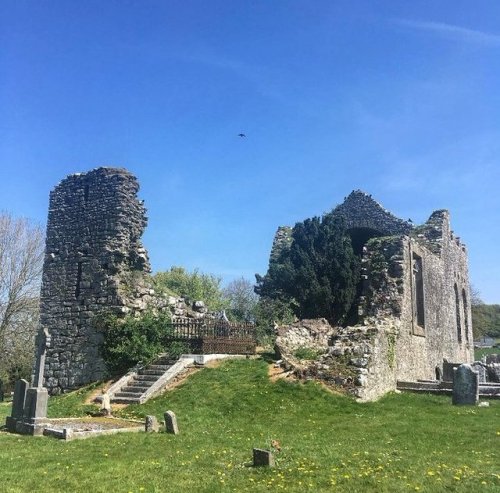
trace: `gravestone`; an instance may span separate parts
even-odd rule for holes
[[[262,466],[273,467],[275,466],[275,460],[273,455],[271,451],[262,449],[254,448],[253,451],[253,466],[256,467]]]
[[[29,388],[26,393],[26,398],[24,410],[24,420],[35,423],[38,420],[46,418],[47,414],[48,394],[47,389],[43,387],[43,383],[45,363],[47,349],[51,347],[51,338],[47,329],[41,328],[36,338],[37,352],[35,370],[33,382],[33,387]]]
[[[477,361],[471,364],[472,369],[478,373],[478,379],[479,383],[485,383],[487,380],[487,367],[484,363]]]
[[[169,433],[177,435],[179,432],[177,421],[175,413],[171,411],[168,411],[164,413],[164,417],[166,432]]]
[[[479,388],[478,375],[469,364],[461,364],[455,371],[453,383],[453,390],[452,403],[455,405],[476,405],[479,398]]]
[[[100,409],[102,415],[105,416],[111,416],[111,407],[110,398],[109,394],[105,393],[103,393],[102,398]]]
[[[159,430],[159,424],[157,419],[155,416],[147,415],[145,421],[145,431],[148,432],[158,432]]]
[[[23,419],[26,399],[26,393],[29,385],[27,381],[23,379],[19,379],[21,380],[16,381],[14,392],[13,403],[12,405],[11,416],[6,418],[6,425],[7,429],[11,432],[16,432],[16,422]]]

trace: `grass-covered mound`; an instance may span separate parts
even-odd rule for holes
[[[500,488],[500,404],[492,401],[490,408],[460,407],[451,406],[451,398],[410,394],[390,395],[375,403],[359,404],[345,397],[333,395],[314,383],[269,382],[267,364],[260,360],[228,361],[216,369],[207,368],[191,376],[184,385],[141,406],[130,406],[116,414],[138,418],[153,413],[161,420],[164,410],[173,410],[177,415],[181,433],[177,436],[163,434],[123,434],[67,443],[53,439],[0,434],[1,491],[183,492],[256,491],[335,491],[350,492],[419,491],[494,492]],[[252,447],[269,447],[272,439],[280,441],[282,450],[277,455],[277,467],[273,469],[250,468]],[[54,415],[59,404],[79,411],[61,398],[55,398],[50,412]],[[6,415],[9,407],[0,405],[0,414]]]

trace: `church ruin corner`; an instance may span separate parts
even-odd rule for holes
[[[127,313],[130,309],[143,309],[150,291],[143,279],[150,270],[148,255],[140,240],[147,223],[146,209],[137,196],[139,185],[135,177],[125,169],[102,167],[89,172],[70,175],[59,183],[50,194],[45,255],[42,280],[40,322],[42,329],[48,329],[52,338],[52,343],[47,353],[45,368],[45,385],[51,394],[67,391],[104,378],[107,372],[98,350],[103,337],[93,325],[94,315],[105,312]]]
[[[451,230],[449,213],[445,210],[434,211],[423,225],[415,225],[394,216],[364,192],[358,190],[351,193],[331,214],[342,217],[352,241],[353,250],[361,257],[362,266],[357,307],[358,319],[354,325],[332,328],[325,320],[322,329],[316,323],[312,332],[310,319],[280,329],[277,344],[288,358],[293,359],[293,348],[289,347],[290,340],[296,339],[295,345],[316,345],[320,333],[328,334],[328,343],[319,345],[324,353],[316,363],[302,368],[299,362],[295,361],[296,367],[306,375],[313,375],[345,389],[362,400],[372,400],[397,387],[397,381],[439,380],[450,362],[468,363],[473,361],[472,325],[467,251],[465,246]],[[280,227],[276,234],[270,261],[292,243],[292,228]]]

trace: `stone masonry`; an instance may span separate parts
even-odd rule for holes
[[[152,293],[144,281],[144,274],[150,270],[147,254],[140,241],[147,222],[144,205],[137,197],[139,186],[135,177],[124,169],[110,168],[99,168],[86,173],[70,175],[56,186],[50,195],[46,245],[41,294],[41,307],[40,320],[42,329],[48,329],[52,337],[52,344],[47,353],[45,367],[45,385],[51,394],[63,392],[103,378],[106,374],[105,366],[99,354],[99,346],[103,337],[93,325],[93,316],[105,310],[120,313],[143,309]]]
[[[416,226],[393,216],[368,195],[358,190],[351,193],[332,213],[343,217],[355,251],[361,256],[362,268],[361,294],[357,302],[358,320],[356,325],[336,328],[336,333],[325,347],[319,360],[309,364],[309,369],[300,371],[336,383],[344,381],[346,390],[363,400],[374,399],[395,388],[398,380],[408,381],[441,378],[444,362],[469,363],[473,360],[472,332],[467,250],[458,237],[451,230],[448,210],[434,211],[426,223]],[[278,231],[275,243],[286,249],[287,243],[282,241],[283,231],[287,231],[287,238],[292,234],[282,227]],[[285,344],[281,343],[281,353],[291,353]],[[300,324],[302,332],[308,324]]]

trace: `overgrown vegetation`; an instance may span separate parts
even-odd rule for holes
[[[302,360],[312,360],[310,361],[316,360],[321,352],[316,349],[310,347],[304,346],[300,346],[295,350],[293,354],[297,359]]]
[[[327,213],[323,218],[315,217],[296,224],[292,231],[292,241],[289,248],[283,248],[278,257],[271,259],[268,271],[264,277],[256,275],[257,285],[255,290],[262,297],[286,303],[298,318],[313,318],[324,317],[333,323],[338,323],[346,318],[355,299],[360,272],[360,260],[354,253],[351,240],[345,229],[342,219]]]
[[[486,336],[496,338],[500,338],[500,305],[497,304],[489,305],[482,303],[472,305],[472,319],[474,335],[475,339]]]
[[[268,377],[268,365],[258,359],[226,362],[217,368],[206,368],[194,374],[181,386],[143,405],[134,405],[113,413],[123,417],[143,418],[147,415],[155,415],[162,421],[165,410],[170,409],[177,413],[180,435],[131,433],[70,442],[0,433],[0,462],[2,466],[2,491],[9,493],[30,491],[45,492],[168,492],[191,491],[208,493],[241,491],[264,492],[273,491],[300,492],[423,492],[444,493],[495,492],[499,490],[498,451],[500,407],[496,400],[487,408],[452,406],[450,397],[409,394],[393,394],[373,403],[359,404],[348,398],[331,394],[315,383],[271,382]],[[277,466],[271,469],[250,467],[253,447],[271,448],[271,440],[278,440],[282,450],[276,454]],[[54,399],[50,409],[53,414],[64,401]],[[0,405],[2,421],[10,407]]]
[[[183,297],[189,302],[202,300],[210,311],[220,311],[228,308],[229,304],[223,293],[221,285],[221,278],[212,274],[202,273],[197,269],[192,272],[188,272],[184,268],[174,266],[168,271],[156,273],[153,277],[154,288],[160,293],[177,295]]]
[[[131,315],[121,318],[111,314],[97,318],[95,323],[103,334],[104,338],[101,348],[101,352],[109,371],[113,374],[123,373],[140,362],[146,364],[150,362],[160,354],[165,352],[169,353],[174,357],[187,351],[185,346],[178,342],[167,343],[171,330],[169,326],[171,319],[168,313],[155,314],[151,312],[147,312],[139,318]]]

